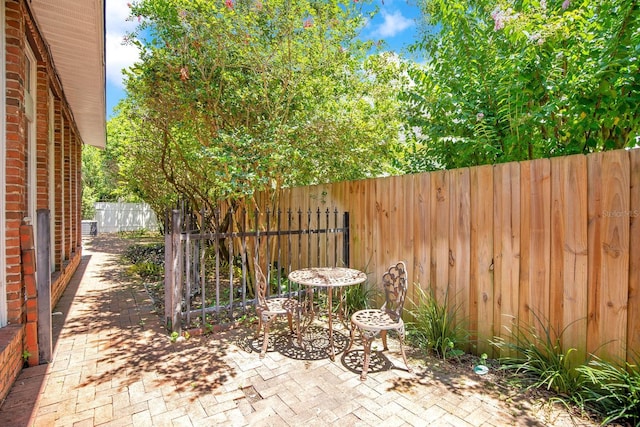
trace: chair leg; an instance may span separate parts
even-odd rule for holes
[[[258,312],[257,313],[258,323],[255,337],[257,338],[259,337],[261,332],[262,332],[262,323],[263,325],[262,316],[262,312],[260,311]]]
[[[405,352],[404,345],[405,334],[404,329],[400,329],[402,330],[398,330],[398,334],[400,345],[401,353],[408,372],[411,373],[413,372],[412,368],[409,366]]]
[[[369,337],[366,333],[362,333],[362,337],[364,348],[364,352],[363,365],[362,372],[360,377],[361,381],[365,381],[367,377],[368,368],[370,363],[371,351],[371,345],[374,337]]]
[[[288,325],[291,333],[293,333],[293,329],[292,314],[291,312],[287,312],[287,315]]]
[[[268,346],[268,339],[269,331],[271,324],[275,317],[276,316],[271,316],[266,319],[266,322],[263,318],[264,328],[264,333],[262,350],[260,354],[260,358],[264,358],[265,357]]]
[[[383,349],[384,351],[388,351],[387,338],[387,332],[386,330],[382,330],[380,333],[383,345]]]
[[[355,331],[356,327],[354,323],[352,322],[351,321],[350,336],[350,341],[347,348],[346,348],[344,352],[347,353],[351,348],[353,344],[355,337]]]

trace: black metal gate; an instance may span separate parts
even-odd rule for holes
[[[165,316],[166,326],[169,331],[179,331],[184,328],[200,328],[205,331],[218,325],[232,323],[253,312],[255,301],[253,263],[258,261],[265,270],[271,296],[290,296],[303,297],[303,290],[287,279],[288,272],[299,268],[319,266],[349,266],[349,213],[319,209],[315,211],[289,210],[285,212],[233,210],[192,213],[186,209],[174,210],[167,215],[165,238]]]

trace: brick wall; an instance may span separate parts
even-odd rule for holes
[[[27,350],[33,355],[37,355],[37,325],[34,271],[28,265],[35,254],[33,247],[21,250],[20,229],[28,215],[27,188],[27,159],[30,154],[36,158],[36,209],[50,208],[50,195],[56,198],[52,201],[55,206],[52,255],[56,270],[52,275],[52,307],[58,301],[81,259],[81,175],[81,160],[82,142],[54,67],[48,47],[34,19],[27,0],[5,0],[6,46],[6,199],[0,204],[6,213],[6,285],[9,325],[0,329],[0,401],[4,398],[23,365],[23,351]],[[25,113],[25,53],[28,45],[36,58],[35,121],[35,153],[28,153],[27,124]],[[49,145],[49,91],[53,96],[54,120],[53,165],[50,166]],[[53,173],[54,195],[49,194],[50,173]],[[38,363],[37,358],[30,357],[30,364]],[[36,267],[49,269],[49,265]]]
[[[22,368],[23,364],[22,355],[22,345],[24,338],[24,325],[10,325],[0,329],[0,402],[5,397],[18,374]]]

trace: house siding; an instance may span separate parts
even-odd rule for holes
[[[0,328],[0,402],[5,397],[23,365],[23,353],[26,349],[31,355],[27,360],[28,365],[41,363],[37,355],[37,298],[34,291],[34,270],[28,261],[35,253],[29,242],[32,229],[25,221],[28,211],[27,157],[28,153],[27,122],[25,112],[25,52],[28,45],[36,58],[36,102],[35,107],[36,137],[36,205],[37,209],[49,209],[51,195],[55,209],[53,223],[54,244],[51,251],[55,266],[51,278],[52,307],[57,303],[79,264],[82,255],[81,238],[81,163],[82,141],[60,83],[48,47],[26,0],[5,0],[5,4],[6,120],[6,192],[2,207],[5,211],[6,269],[7,326]],[[49,194],[50,149],[49,138],[49,91],[53,94],[54,112],[53,195]]]

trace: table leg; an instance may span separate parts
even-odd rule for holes
[[[328,288],[328,322],[329,344],[329,356],[331,361],[335,361],[335,351],[334,347],[333,328],[333,324],[332,320],[333,316],[332,311],[332,288],[330,285]]]
[[[307,328],[311,326],[315,317],[315,311],[313,305],[313,295],[314,291],[313,287],[309,287],[309,292],[305,296],[306,302],[304,305],[304,316],[305,318],[304,325],[302,328],[302,334],[306,333]]]

